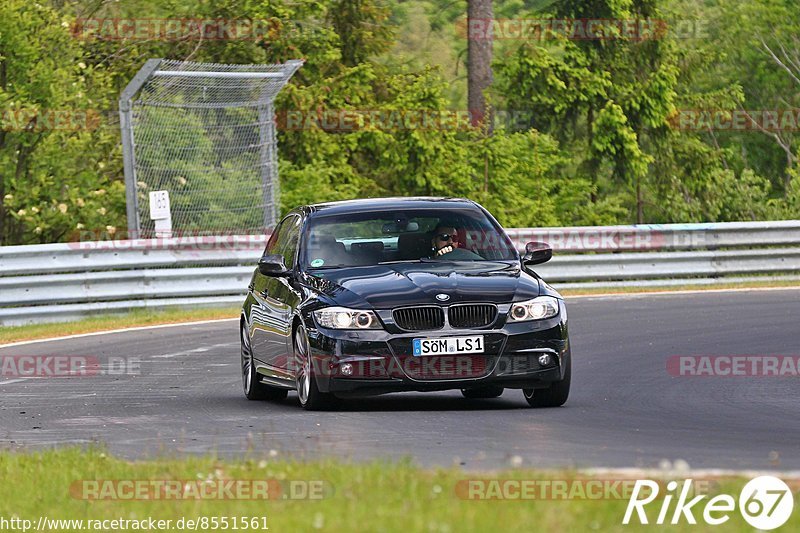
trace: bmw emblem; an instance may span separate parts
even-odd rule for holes
[[[435,296],[436,299],[441,302],[445,302],[449,300],[450,298],[450,296],[446,294],[440,293]]]

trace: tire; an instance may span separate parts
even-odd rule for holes
[[[294,353],[296,388],[301,407],[310,411],[330,409],[338,403],[338,399],[333,394],[320,392],[317,385],[316,372],[313,365],[306,331],[304,325],[298,325],[295,330],[293,343]]]
[[[461,392],[464,397],[468,399],[483,399],[496,398],[502,395],[504,388],[499,386],[486,386],[482,387],[465,389],[461,389]]]
[[[530,407],[561,407],[567,400],[570,392],[571,372],[571,355],[568,355],[564,378],[561,381],[555,382],[547,389],[523,389],[523,394]]]
[[[260,378],[253,363],[251,342],[248,330],[245,321],[241,321],[240,328],[241,364],[243,387],[244,394],[248,400],[258,401],[265,400],[281,400],[286,398],[289,392],[285,389],[271,386],[261,383]]]

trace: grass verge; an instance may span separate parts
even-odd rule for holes
[[[159,311],[144,309],[117,315],[100,315],[76,321],[57,323],[36,324],[20,326],[9,326],[0,328],[0,344],[29,340],[85,333],[132,327],[219,319],[239,317],[240,307],[222,307],[220,308],[193,308],[170,309]]]
[[[16,517],[38,523],[39,518],[74,520],[148,519],[171,520],[171,527],[162,530],[176,530],[179,519],[206,520],[207,528],[199,524],[198,530],[223,530],[220,519],[227,518],[230,531],[235,516],[241,528],[241,518],[256,519],[257,527],[249,530],[294,531],[498,531],[498,527],[510,531],[658,531],[666,527],[653,524],[665,499],[658,498],[646,508],[651,525],[621,525],[628,499],[620,496],[604,499],[581,499],[577,492],[572,499],[507,499],[479,500],[466,498],[463,486],[470,480],[588,480],[570,471],[540,471],[521,469],[485,474],[466,473],[458,469],[422,469],[407,461],[358,463],[327,460],[306,463],[284,460],[279,457],[230,461],[206,457],[130,462],[115,458],[99,449],[66,448],[33,453],[9,451],[0,452],[0,520]],[[216,480],[268,480],[269,490],[255,499],[181,499],[161,491],[161,499],[125,499],[124,494],[132,494],[120,480],[136,480],[137,486],[157,486],[151,483],[176,482],[178,487],[221,486]],[[723,479],[709,492],[731,494],[736,499],[746,479]],[[725,524],[714,527],[714,531],[752,531],[736,509]],[[696,531],[705,529],[703,525],[688,525],[683,519],[680,524],[667,526],[671,531]],[[795,512],[782,530],[800,530],[800,513]],[[694,508],[695,519],[701,524],[706,499]],[[52,526],[48,530],[78,531],[77,524]],[[314,499],[307,498],[309,487],[324,487],[313,491]],[[86,495],[102,495],[108,499],[86,499]],[[210,527],[216,517],[219,527]]]

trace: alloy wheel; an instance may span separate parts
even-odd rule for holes
[[[243,387],[246,395],[250,392],[252,385],[252,367],[253,361],[249,335],[245,324],[243,323],[240,329],[241,337],[241,359],[242,371]]]
[[[294,344],[296,372],[296,379],[297,391],[301,404],[305,405],[308,400],[310,392],[312,371],[311,359],[307,339],[305,333],[305,327],[299,326],[295,333],[295,340]]]

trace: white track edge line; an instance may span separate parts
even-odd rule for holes
[[[238,317],[232,318],[197,321],[150,325],[146,326],[138,326],[127,328],[123,328],[70,335],[21,341],[4,344],[0,344],[0,349],[5,348],[39,343],[65,340],[95,336],[146,330],[153,329],[210,324],[238,320]]]

